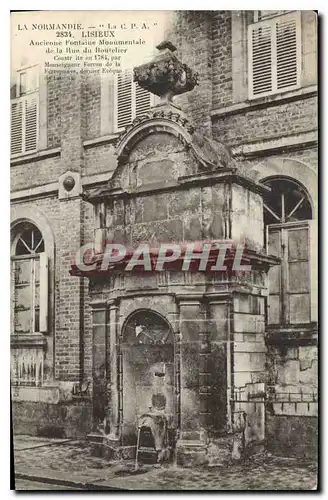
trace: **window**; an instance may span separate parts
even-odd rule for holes
[[[13,298],[13,334],[33,334],[47,331],[48,301],[48,268],[47,259],[44,249],[44,241],[41,232],[33,225],[29,223],[23,223],[16,233],[13,244],[12,268]]]
[[[37,227],[30,223],[24,222],[15,227],[15,232],[12,245],[12,316],[11,357],[11,383],[15,386],[22,386],[37,387],[43,384],[43,374],[44,358],[43,343],[38,342],[40,335],[48,330],[48,265],[43,236]]]
[[[116,121],[117,119],[116,128],[119,130],[125,127],[137,117],[142,115],[148,111],[155,101],[155,96],[146,90],[140,87],[138,83],[133,81],[133,71],[126,71],[119,74],[116,81]]]
[[[294,89],[299,87],[300,83],[301,63],[301,23],[300,12],[294,12],[272,18],[263,15],[264,19],[249,26],[248,31],[248,46],[249,62],[248,66],[249,98],[252,99],[257,97],[271,95],[276,93]]]
[[[16,72],[16,80],[11,89],[11,155],[18,155],[24,153],[36,152],[38,146],[38,118],[39,96],[39,83],[38,66],[33,66]]]
[[[262,10],[260,11],[254,11],[254,22],[258,22],[263,20],[287,13],[289,11],[281,10],[276,10],[278,11],[270,10]]]
[[[266,240],[268,253],[281,258],[281,265],[273,266],[269,271],[268,324],[273,325],[287,326],[305,324],[311,322],[311,300],[310,271],[311,259],[309,242],[311,226],[312,210],[306,193],[299,185],[292,181],[280,178],[270,180],[264,183],[271,188],[271,193],[264,199],[264,220],[266,227]]]

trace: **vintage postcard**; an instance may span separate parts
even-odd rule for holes
[[[318,212],[317,11],[246,10],[176,11],[24,11],[11,12],[11,344],[11,396],[14,467],[13,488],[17,490],[51,490],[190,491],[317,490],[318,409],[317,374],[318,307],[317,302]]]

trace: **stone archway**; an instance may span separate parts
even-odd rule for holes
[[[174,363],[174,338],[172,329],[167,320],[158,313],[147,309],[139,309],[130,315],[123,326],[120,348],[122,355],[122,370],[123,374],[122,383],[122,437],[125,445],[136,445],[138,422],[141,416],[145,414],[165,415],[169,428],[176,428],[175,416],[176,412]]]

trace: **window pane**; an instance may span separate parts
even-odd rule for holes
[[[38,228],[31,224],[24,224],[20,232],[17,233],[21,235],[20,236],[17,242],[15,251],[15,255],[29,255],[32,253],[36,253],[38,254],[44,252],[44,243],[42,235]]]
[[[31,311],[32,310],[29,309],[25,310],[17,310],[16,309],[14,318],[15,328],[15,332],[20,333],[32,333],[31,330]]]
[[[19,75],[19,89],[20,95],[24,95],[27,91],[27,76],[26,72],[21,72]]]
[[[15,283],[19,284],[26,283],[30,283],[31,279],[31,260],[26,260],[22,261],[15,261]]]
[[[31,288],[29,284],[28,286],[24,286],[20,287],[16,286],[15,291],[15,308],[18,309],[22,309],[30,308],[31,306]]]

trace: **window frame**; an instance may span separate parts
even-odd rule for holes
[[[27,228],[24,223],[18,230],[12,240],[11,249],[11,274],[12,312],[11,332],[14,337],[22,335],[26,335],[30,336],[37,335],[48,332],[49,328],[49,269],[48,257],[46,252],[44,236],[36,225],[28,222]],[[31,261],[30,280],[29,284],[31,296],[30,307],[30,323],[31,327],[29,332],[20,332],[15,330],[15,311],[16,289],[17,285],[15,277],[15,262]],[[18,242],[20,238],[26,229],[31,230],[37,229],[41,235],[44,247],[43,251],[35,252],[33,250],[28,253],[20,255],[16,255],[16,250]],[[38,309],[39,313],[39,328],[35,329],[36,317],[36,310],[35,306],[36,296],[36,286],[35,277],[36,273],[35,262],[39,261],[39,278],[38,282],[39,290],[39,305]]]
[[[301,86],[302,60],[302,41],[301,18],[301,11],[292,11],[285,14],[277,15],[273,17],[258,21],[248,25],[247,42],[247,46],[248,62],[247,66],[248,70],[248,99],[251,100],[284,93],[290,91],[299,89]],[[287,19],[289,18],[295,19],[296,23],[296,37],[297,83],[289,86],[282,89],[278,89],[277,76],[277,72],[276,31],[275,27],[281,19]],[[271,29],[271,70],[272,90],[254,94],[253,91],[253,55],[252,34],[254,29],[270,25]]]

